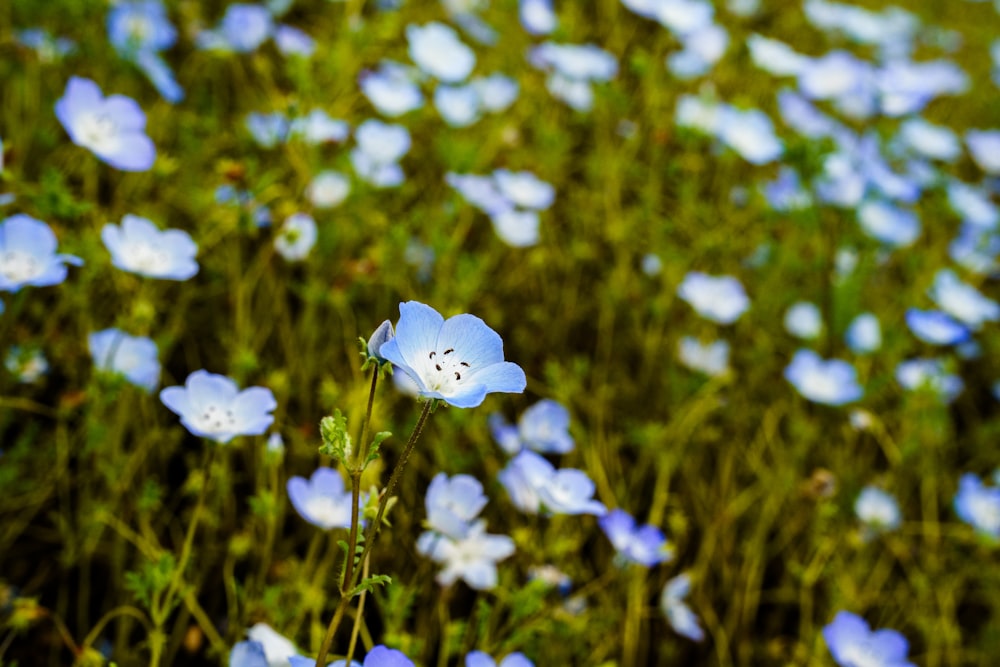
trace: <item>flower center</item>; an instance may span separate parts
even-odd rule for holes
[[[326,496],[317,496],[313,495],[305,504],[307,512],[313,520],[317,523],[327,527],[335,527],[348,526],[350,523],[350,519],[346,512],[346,508],[338,505],[333,498]]]
[[[145,16],[133,16],[128,19],[127,24],[127,31],[131,39],[138,44],[144,44],[152,32],[150,21]]]
[[[443,394],[447,394],[457,389],[463,382],[463,378],[471,369],[471,365],[457,356],[453,347],[449,348],[440,353],[435,350],[429,353],[428,378],[427,384],[432,390]]]
[[[117,139],[118,133],[118,126],[108,113],[91,113],[80,119],[78,128],[81,141],[84,146],[91,149],[103,147]]]
[[[127,245],[125,249],[126,259],[131,270],[150,274],[161,273],[169,267],[170,259],[167,253],[148,243],[134,242]]]
[[[885,663],[881,658],[870,640],[861,640],[847,647],[844,653],[845,663],[855,667],[883,667]]]
[[[11,250],[0,255],[0,274],[9,281],[15,283],[24,283],[40,275],[44,268],[37,258],[27,253]]]
[[[193,420],[199,429],[206,432],[215,433],[231,432],[236,430],[237,422],[233,411],[227,407],[225,408],[212,403],[204,407],[199,414],[195,415]]]

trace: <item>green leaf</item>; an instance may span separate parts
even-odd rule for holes
[[[375,434],[365,464],[366,466],[373,461],[378,458],[381,443],[392,435],[392,433],[388,431],[383,431]]]
[[[351,593],[353,597],[364,591],[372,592],[375,586],[386,586],[392,583],[392,579],[387,575],[373,575],[373,576],[362,579]]]
[[[319,449],[320,453],[339,461],[346,466],[352,451],[351,439],[348,433],[346,417],[337,408],[332,416],[324,417],[320,423],[320,430],[323,441],[323,445]]]

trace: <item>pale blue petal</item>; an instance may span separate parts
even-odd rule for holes
[[[461,314],[448,319],[441,325],[435,349],[440,353],[448,349],[454,349],[457,356],[471,365],[474,374],[476,370],[504,361],[502,338],[479,318],[469,314]]]
[[[496,667],[496,664],[492,657],[485,653],[480,651],[475,651],[466,655],[465,662],[465,667]]]
[[[469,381],[486,386],[486,392],[522,393],[526,386],[526,377],[523,370],[518,365],[511,362],[500,362],[472,372],[469,377]]]

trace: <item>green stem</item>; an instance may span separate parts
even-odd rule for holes
[[[368,457],[367,434],[373,408],[379,372],[379,365],[375,364],[372,375],[372,379],[365,417],[362,422],[360,438],[357,443],[357,453],[354,466],[350,472],[352,491],[352,511],[347,553],[343,580],[341,586],[341,594],[346,596],[353,582],[354,568],[354,559],[358,532],[360,500],[360,479]]]

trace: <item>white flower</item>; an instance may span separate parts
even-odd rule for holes
[[[444,564],[444,568],[437,576],[437,582],[443,586],[450,586],[460,578],[475,590],[490,590],[496,586],[498,578],[496,563],[512,555],[516,549],[512,539],[506,536],[486,534],[484,521],[477,521],[470,525],[464,537],[456,539],[431,531],[424,532],[417,541],[417,549],[420,554],[428,557],[436,562]]]
[[[732,324],[749,308],[750,302],[741,284],[735,277],[729,276],[714,277],[700,272],[693,271],[687,274],[678,289],[678,295],[692,306],[701,316],[720,324]]]
[[[102,228],[101,237],[112,258],[113,265],[120,269],[148,277],[175,280],[186,280],[198,273],[199,267],[194,258],[197,252],[197,246],[187,232],[175,229],[160,231],[150,220],[126,213],[120,226],[109,223]]]
[[[406,30],[410,55],[414,62],[426,73],[444,82],[455,83],[462,81],[468,77],[475,65],[475,53],[459,39],[455,31],[447,25],[437,22],[432,22],[423,26],[409,25]]]
[[[350,181],[346,176],[336,171],[326,170],[318,173],[306,188],[306,196],[317,209],[326,209],[336,207],[344,201],[350,192]]]
[[[296,213],[286,219],[279,233],[274,239],[274,244],[276,251],[289,261],[299,261],[305,258],[317,241],[317,227],[313,217],[303,213]]]

